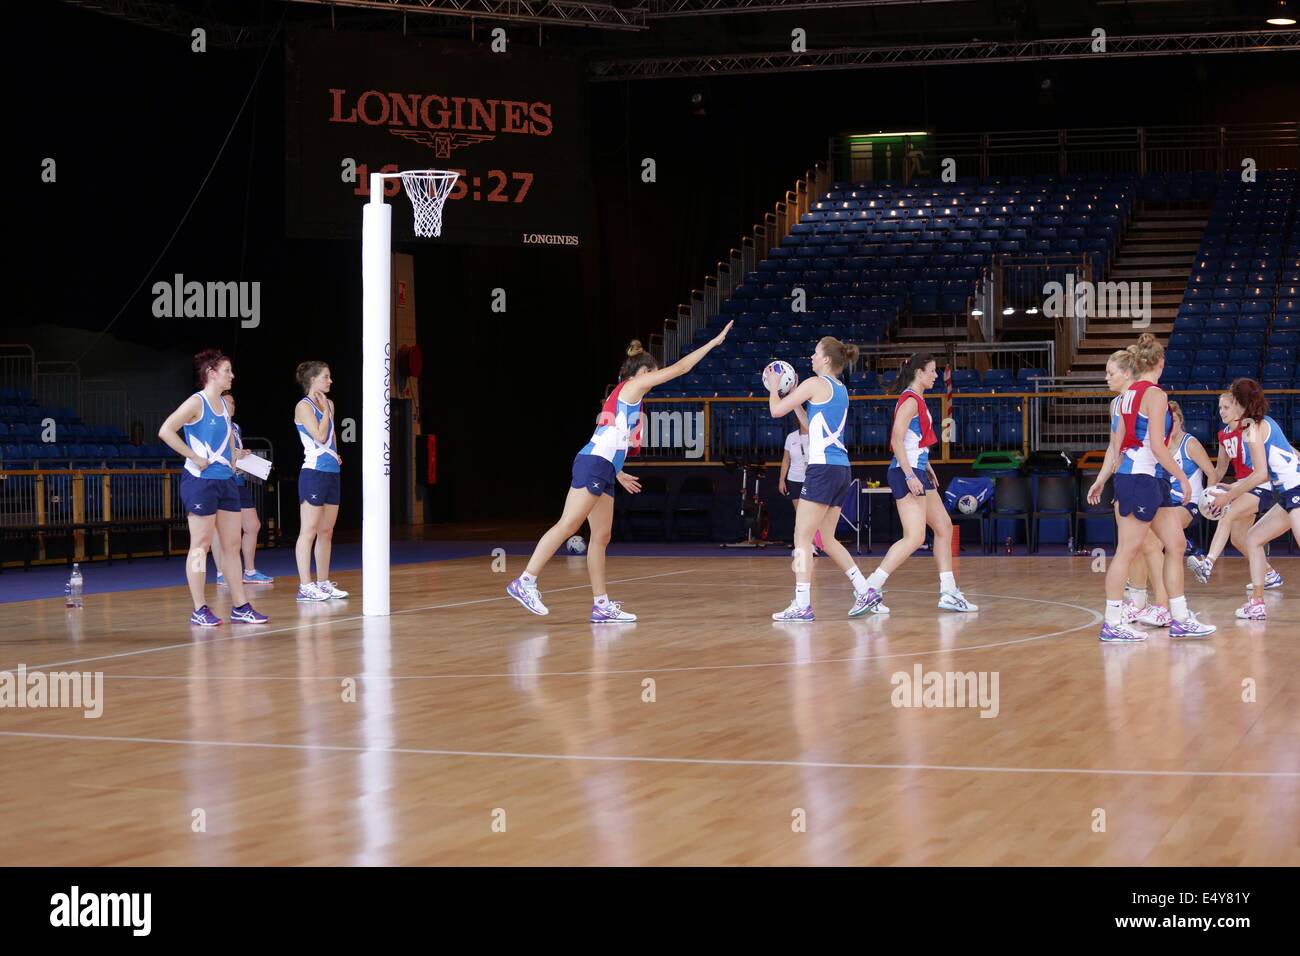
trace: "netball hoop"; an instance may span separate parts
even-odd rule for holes
[[[363,207],[362,240],[363,299],[362,382],[362,472],[363,500],[362,543],[362,610],[364,616],[384,616],[390,614],[390,483],[392,456],[390,445],[391,427],[390,387],[392,375],[391,314],[392,275],[391,236],[392,209],[384,200],[385,179],[400,178],[413,206],[415,233],[422,237],[440,237],[443,207],[459,174],[444,170],[419,170],[370,176],[370,199]]]

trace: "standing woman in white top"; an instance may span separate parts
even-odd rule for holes
[[[792,505],[797,512],[802,485],[805,479],[809,450],[809,442],[807,421],[802,407],[797,407],[795,413],[798,420],[798,427],[790,432],[785,440],[783,456],[780,468],[778,487],[780,493],[790,498]]]
[[[341,502],[340,487],[341,457],[338,453],[334,425],[334,403],[326,396],[332,385],[329,365],[320,361],[304,361],[296,368],[296,378],[305,395],[295,407],[295,425],[304,449],[304,462],[299,476],[300,532],[294,551],[301,583],[295,596],[298,602],[305,603],[347,598],[349,593],[337,587],[328,577],[332,548],[332,536]],[[311,560],[314,552],[318,580],[313,582],[311,576]]]

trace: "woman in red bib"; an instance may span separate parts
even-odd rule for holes
[[[979,607],[967,600],[957,586],[952,568],[952,524],[939,493],[937,479],[929,463],[928,449],[938,441],[924,397],[938,377],[937,365],[932,355],[922,353],[911,356],[899,371],[896,384],[900,391],[894,411],[891,442],[894,453],[887,474],[903,530],[903,536],[892,545],[878,567],[867,579],[867,602],[874,613],[885,613],[889,611],[881,602],[886,579],[924,543],[926,527],[933,532],[933,552],[940,578],[939,609],[974,613]]]
[[[1184,592],[1182,555],[1185,545],[1180,507],[1171,500],[1171,479],[1178,482],[1183,502],[1193,500],[1192,486],[1167,444],[1174,424],[1167,397],[1157,383],[1164,368],[1164,350],[1151,334],[1145,332],[1132,349],[1139,377],[1121,394],[1118,406],[1119,417],[1111,438],[1112,449],[1087,496],[1095,505],[1114,470],[1114,495],[1117,506],[1118,544],[1107,571],[1105,617],[1099,638],[1105,642],[1132,642],[1146,640],[1147,633],[1123,622],[1124,587],[1131,563],[1140,550],[1149,528],[1157,534],[1165,550],[1164,574],[1172,620],[1170,638],[1199,638],[1214,632],[1214,626],[1200,623],[1188,608]]]

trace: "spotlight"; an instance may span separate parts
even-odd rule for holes
[[[1002,309],[1002,314],[1005,316],[1013,315],[1016,310],[1014,307],[1009,306]]]
[[[983,311],[978,307],[972,308],[971,314],[972,316],[979,317],[983,316]]]
[[[1286,0],[1278,0],[1272,15],[1268,18],[1266,22],[1271,25],[1280,26],[1295,26],[1297,21],[1288,9]]]
[[[1035,315],[1039,314],[1039,310],[1036,306],[1032,306],[1026,309],[1026,315]]]

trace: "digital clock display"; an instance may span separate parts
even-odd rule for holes
[[[582,245],[590,231],[591,204],[585,78],[579,63],[522,46],[494,54],[490,44],[420,39],[378,34],[324,33],[303,30],[291,33],[288,49],[288,86],[286,183],[289,229],[294,235],[337,238],[359,236],[362,204],[369,198],[371,173],[430,168],[454,170],[460,175],[444,209],[443,241],[474,244],[529,244]],[[394,240],[413,238],[411,216],[393,216]],[[398,202],[403,189],[399,179],[385,180],[385,199]]]

